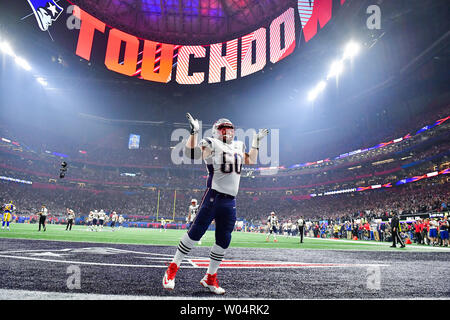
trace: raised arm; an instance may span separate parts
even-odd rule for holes
[[[192,159],[200,159],[200,158],[204,159],[208,157],[211,153],[211,149],[204,146],[198,148],[198,138],[199,124],[198,119],[194,119],[190,113],[187,113],[186,116],[189,122],[191,130],[190,135],[186,143],[185,149],[186,155]]]

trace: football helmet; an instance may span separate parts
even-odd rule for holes
[[[195,205],[197,204],[197,200],[196,199],[192,199],[191,202],[194,206]]]
[[[212,133],[213,137],[226,143],[230,143],[233,141],[235,132],[234,131],[234,126],[230,120],[223,118],[221,118],[215,122],[212,129]]]

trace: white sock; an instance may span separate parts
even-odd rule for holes
[[[210,261],[207,273],[212,275],[216,273],[223,259],[226,249],[224,249],[216,244],[211,248],[210,255]]]
[[[177,248],[177,250],[173,259],[172,262],[177,264],[178,268],[184,258],[190,251],[195,245],[198,242],[193,240],[189,237],[188,233],[185,233],[183,237],[181,239]]]

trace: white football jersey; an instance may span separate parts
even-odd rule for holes
[[[190,221],[188,222],[193,222],[193,221],[195,218],[199,210],[199,205],[193,206],[194,205],[190,205],[189,207]]]
[[[105,218],[105,212],[102,210],[100,211],[98,217],[99,215],[99,220],[104,220]]]
[[[95,211],[93,213],[93,219],[98,219],[99,217],[99,212]]]
[[[75,215],[73,210],[69,210],[68,219],[74,219]]]
[[[270,226],[273,227],[271,226],[276,226],[277,224],[278,219],[277,218],[276,216],[271,216],[273,215],[269,216],[267,220]]]
[[[233,141],[229,144],[223,142],[215,138],[209,137],[204,139],[199,143],[200,147],[205,147],[211,149],[211,155],[204,160],[207,165],[208,173],[207,187],[228,195],[235,196],[238,194],[242,166],[244,162],[245,144],[240,141]]]

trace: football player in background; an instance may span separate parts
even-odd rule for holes
[[[194,119],[188,112],[187,116],[191,129],[191,134],[187,141],[185,148],[185,154],[193,159],[203,159],[207,166],[208,173],[207,188],[200,204],[200,209],[188,232],[184,234],[180,241],[173,259],[163,277],[163,288],[173,290],[175,285],[175,277],[181,263],[184,258],[202,237],[212,222],[215,221],[215,243],[211,249],[209,266],[205,275],[199,283],[215,294],[224,294],[225,290],[218,285],[217,274],[220,264],[231,241],[231,234],[234,228],[236,220],[236,202],[235,198],[238,192],[242,166],[244,164],[256,164],[260,142],[268,133],[267,129],[260,130],[253,138],[251,151],[245,153],[245,144],[241,141],[234,141],[234,127],[229,119],[220,119],[214,123],[212,130],[214,136],[205,138],[198,143],[197,139],[199,128],[199,121]]]
[[[10,229],[9,227],[12,216],[12,214],[16,209],[16,208],[13,203],[13,201],[11,201],[8,203],[3,205],[2,208],[3,216],[2,229],[4,229],[6,223],[7,227],[7,230],[11,230]]]
[[[193,223],[193,222],[195,219],[199,210],[199,206],[196,199],[192,199],[191,201],[191,205],[189,206],[189,210],[187,219],[188,223],[188,230],[189,230]],[[201,238],[198,242],[199,245],[201,245]]]
[[[110,221],[110,217],[105,211],[104,220],[104,226],[107,226],[109,221]]]
[[[191,205],[189,206],[188,213],[187,221],[188,223],[188,229],[190,228],[199,210],[199,206],[196,199],[192,199],[191,201]]]
[[[94,210],[92,218],[92,230],[94,231],[98,231],[97,227],[99,215],[99,212],[96,210]]]
[[[162,232],[163,228],[166,233],[166,220],[163,218],[161,218],[161,221],[160,232]]]
[[[120,231],[120,227],[121,228],[124,221],[125,220],[121,214],[118,219],[118,228]]]
[[[278,218],[276,217],[274,212],[272,211],[270,215],[267,220],[268,229],[268,233],[266,238],[266,242],[269,241],[270,235],[273,234],[274,240],[274,242],[277,242],[276,236],[278,223]]]
[[[103,229],[103,227],[105,219],[106,214],[105,213],[103,209],[101,209],[98,215],[98,227],[101,232]]]
[[[91,210],[90,212],[87,219],[88,230],[91,231],[93,231],[93,213]]]
[[[118,216],[116,212],[114,210],[111,216],[111,225],[112,231],[115,231],[115,226],[118,220]]]

